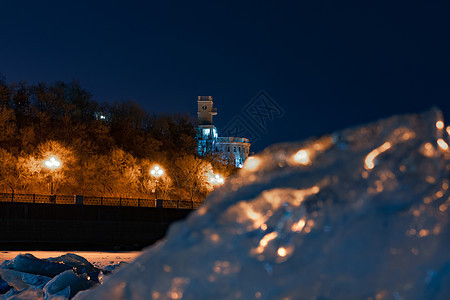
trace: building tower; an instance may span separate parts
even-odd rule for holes
[[[217,109],[213,107],[213,100],[212,96],[198,96],[198,121],[199,125],[212,125],[213,123],[213,116],[218,114],[217,113]]]
[[[217,136],[217,130],[213,123],[213,116],[217,114],[217,109],[213,107],[213,100],[212,96],[198,96],[197,107],[198,105],[198,130],[197,134],[198,146],[198,152],[200,155],[204,155],[208,153],[212,153]]]
[[[201,156],[214,153],[219,154],[224,159],[232,163],[237,167],[241,168],[244,162],[249,155],[250,144],[249,139],[242,137],[218,137],[217,129],[213,124],[213,116],[217,115],[217,109],[213,107],[213,98],[210,96],[198,96],[198,125],[197,130],[198,152]]]

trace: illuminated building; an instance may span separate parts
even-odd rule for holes
[[[219,137],[217,129],[213,124],[213,116],[217,115],[217,109],[213,107],[213,100],[212,96],[198,96],[198,126],[197,130],[198,152],[202,156],[204,155],[218,153],[225,159],[231,162],[237,167],[241,168],[249,155],[250,144],[249,139],[242,137]]]

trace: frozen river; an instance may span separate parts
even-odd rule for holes
[[[104,268],[105,266],[117,264],[121,262],[125,262],[129,263],[133,261],[136,257],[140,255],[141,251],[127,252],[103,252],[81,251],[68,251],[63,252],[55,251],[0,251],[0,264],[6,260],[10,260],[20,254],[29,253],[38,258],[45,259],[51,257],[58,257],[65,254],[69,253],[73,253],[83,257],[95,266],[99,268]]]

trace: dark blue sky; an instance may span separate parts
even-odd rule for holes
[[[244,107],[263,89],[284,110],[284,114],[266,122],[262,128],[246,123],[259,137],[253,150],[258,150],[274,142],[303,139],[399,113],[423,111],[436,104],[450,119],[450,1],[438,1],[280,1],[209,1],[201,2],[179,1],[19,1],[7,0],[2,2],[0,13],[0,71],[8,81],[46,82],[78,80],[99,101],[134,99],[150,112],[188,112],[196,116],[196,95],[213,95],[219,113],[214,122],[219,129],[226,127],[236,116],[245,118]]]

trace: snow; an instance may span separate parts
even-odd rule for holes
[[[71,266],[54,262],[47,260],[43,259],[39,259],[30,254],[20,254],[10,261],[4,262],[0,265],[1,268],[6,269],[11,269],[22,272],[44,276],[53,277],[57,275],[66,270],[72,269]]]
[[[203,206],[185,220],[172,226],[165,240],[146,250],[132,263],[116,272],[102,285],[77,295],[77,299],[346,299],[448,299],[450,295],[450,233],[448,211],[450,204],[449,187],[450,153],[440,141],[449,142],[446,132],[435,125],[444,119],[439,111],[432,110],[419,115],[398,116],[302,142],[275,145],[252,158],[236,177],[229,179],[222,188],[212,193]]]
[[[112,273],[126,265],[140,253],[138,252],[122,252],[118,253],[92,252],[82,252],[87,257],[85,258],[73,253],[69,253],[65,254],[57,252],[36,251],[31,253],[9,252],[2,252],[0,258],[0,300],[9,299],[48,299],[59,300],[70,299],[79,292],[90,288],[107,280]]]
[[[52,279],[49,277],[31,274],[26,273],[8,269],[0,269],[0,275],[3,280],[11,287],[19,291],[30,288],[32,286],[43,287],[47,282]]]
[[[42,290],[38,288],[29,288],[29,289],[19,292],[13,289],[12,289],[7,293],[3,295],[0,295],[0,299],[17,300],[42,300],[44,299]],[[53,299],[56,300],[61,300],[59,299]]]
[[[88,289],[95,285],[95,283],[89,280],[88,277],[79,276],[71,270],[67,270],[58,275],[51,280],[44,286],[43,290],[45,294],[46,299],[56,296],[64,297],[69,298],[73,297],[79,291]]]

